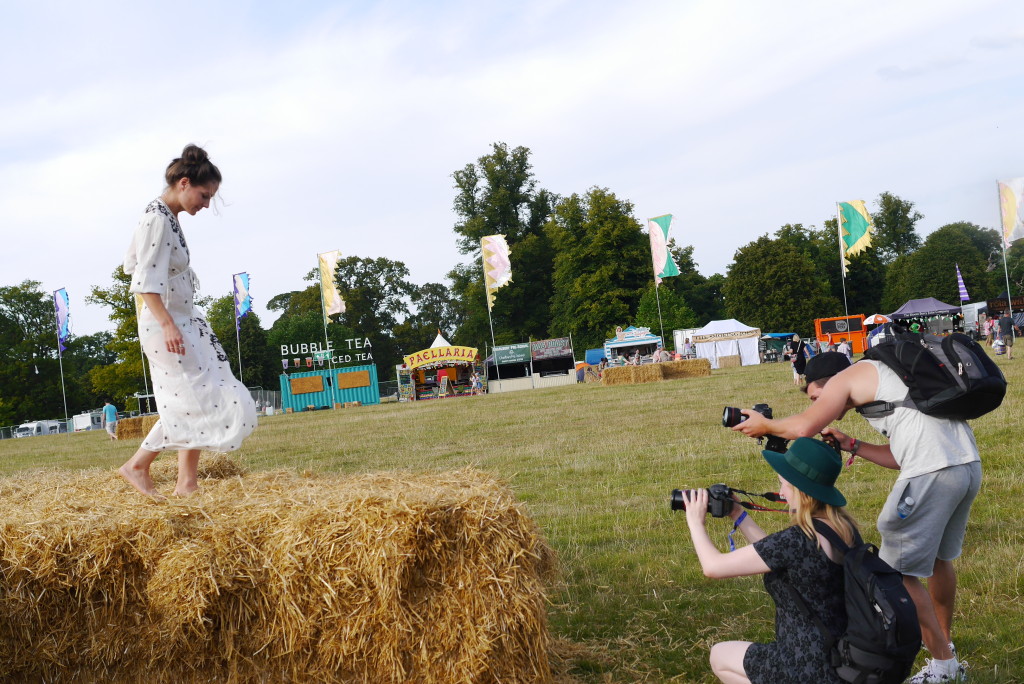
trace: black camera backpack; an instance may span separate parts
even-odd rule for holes
[[[834,530],[820,520],[814,520],[815,529],[843,554],[845,604],[848,621],[846,632],[836,639],[818,617],[811,612],[804,600],[792,585],[785,584],[800,610],[822,633],[829,653],[830,663],[842,681],[858,684],[901,684],[909,675],[921,645],[921,634],[915,606],[903,583],[903,577],[877,555],[877,546],[864,543],[857,534],[853,546],[848,546]]]
[[[898,325],[890,324],[889,340],[865,350],[864,358],[882,362],[897,374],[908,388],[908,398],[900,403],[875,401],[855,409],[866,417],[880,417],[890,413],[898,406],[914,408],[934,417],[962,420],[974,419],[997,408],[1005,396],[1007,383],[1001,370],[975,341],[960,333],[954,333],[946,337],[910,332]]]

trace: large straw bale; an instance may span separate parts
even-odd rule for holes
[[[698,377],[711,375],[711,365],[709,360],[704,358],[697,358],[668,362],[660,364],[663,371],[664,378],[668,380],[690,377]]]
[[[160,417],[156,414],[121,419],[116,422],[116,434],[119,439],[143,439],[149,432],[152,427]]]
[[[602,385],[608,386],[613,385],[632,384],[631,366],[618,366],[616,367],[609,367],[605,369],[602,375]]]
[[[552,577],[555,556],[507,487],[472,468],[449,473],[303,477],[291,472],[245,473],[231,457],[205,455],[201,464],[202,492],[192,498],[158,503],[133,493],[112,471],[41,472],[0,479],[0,573],[0,681],[330,682],[550,682],[544,588]],[[153,468],[158,488],[167,489],[174,480],[174,463]]]
[[[741,359],[740,355],[728,355],[718,357],[718,364],[720,368],[732,368],[741,366]]]
[[[631,371],[631,381],[635,384],[654,382],[660,381],[664,379],[660,362],[638,366],[629,367]]]

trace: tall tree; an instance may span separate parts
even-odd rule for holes
[[[0,425],[9,425],[29,420],[55,418],[64,414],[64,408],[59,365],[56,353],[56,330],[53,301],[49,295],[40,289],[41,282],[26,279],[18,285],[0,287]]]
[[[659,335],[664,331],[664,337],[667,349],[671,345],[672,331],[678,329],[685,329],[697,327],[697,316],[687,304],[684,297],[668,288],[660,287],[659,292],[655,292],[655,285],[653,281],[645,290],[640,300],[633,324],[638,327],[648,327],[652,333]]]
[[[108,287],[93,286],[85,301],[110,308],[109,319],[115,326],[107,349],[116,356],[116,363],[94,367],[89,372],[89,378],[94,394],[112,399],[119,407],[138,408],[135,399],[128,399],[136,393],[142,393],[145,388],[142,351],[139,342],[134,295],[129,290],[131,278],[119,265],[112,274],[113,283]]]
[[[662,286],[681,296],[694,313],[697,322],[693,325],[701,326],[706,325],[709,321],[724,318],[724,299],[721,294],[721,284],[725,278],[718,273],[708,278],[699,273],[693,254],[693,246],[679,247],[673,239],[669,240],[668,247],[680,272],[678,276],[664,279]]]
[[[618,198],[607,189],[594,187],[582,196],[574,194],[560,201],[546,227],[554,250],[554,294],[551,301],[550,334],[554,336],[572,334],[576,346],[597,347],[613,334],[615,327],[633,320],[643,293],[653,279],[648,236],[634,217],[632,203]]]
[[[841,310],[841,304],[830,294],[828,286],[820,278],[810,257],[786,240],[773,239],[765,236],[738,249],[727,275],[724,291],[729,314],[742,322],[769,332],[796,332],[806,336],[812,331],[814,318],[832,315]]]
[[[493,143],[491,152],[452,174],[457,192],[453,205],[458,220],[454,227],[459,251],[474,258],[470,263],[455,268],[449,275],[461,324],[455,334],[462,343],[482,347],[490,339],[486,306],[480,306],[483,294],[480,241],[485,235],[504,234],[510,248],[513,274],[512,281],[496,297],[492,315],[496,337],[501,342],[516,342],[545,335],[550,317],[548,306],[552,291],[551,278],[552,258],[550,242],[543,228],[557,199],[553,193],[537,188],[530,161],[530,149],[523,147],[510,148],[504,143]]]
[[[281,369],[273,349],[269,344],[267,335],[256,312],[250,311],[240,322],[237,336],[233,295],[225,295],[214,300],[210,305],[207,312],[210,325],[224,349],[229,361],[232,373],[248,387],[262,387],[269,390],[276,390],[278,386],[278,375]],[[239,374],[239,341],[241,345],[242,370]]]
[[[900,198],[889,192],[882,192],[877,201],[878,210],[872,214],[875,231],[873,243],[883,264],[889,266],[899,255],[914,252],[921,244],[921,238],[916,232],[916,224],[923,218],[922,214],[914,209],[914,203]]]

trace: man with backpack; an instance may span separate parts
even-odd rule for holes
[[[788,440],[821,434],[834,438],[842,450],[850,453],[849,465],[856,456],[901,472],[877,520],[882,539],[880,557],[903,575],[904,584],[917,609],[922,638],[932,657],[922,671],[907,681],[916,684],[964,681],[966,665],[958,660],[951,634],[957,578],[952,562],[961,552],[969,511],[981,484],[981,463],[973,432],[965,419],[938,418],[908,405],[909,389],[903,378],[885,362],[869,358],[852,365],[846,355],[826,352],[809,361],[805,370],[807,396],[813,403],[806,411],[783,419],[769,420],[756,411],[742,411],[749,418],[732,428],[754,438],[771,434]],[[827,426],[842,417],[851,409],[859,409],[874,428],[889,439],[888,444],[868,444]],[[922,345],[910,341],[909,353]],[[884,412],[870,411],[882,402]],[[895,348],[896,344],[873,347],[872,352],[883,347]],[[920,580],[927,577],[927,588]]]

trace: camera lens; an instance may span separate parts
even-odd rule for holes
[[[731,428],[746,420],[746,416],[742,414],[740,408],[730,407],[725,407],[723,413],[722,423],[724,427]]]
[[[679,510],[685,510],[685,502],[682,490],[678,489],[674,489],[671,493],[670,505],[670,509],[674,511]]]

